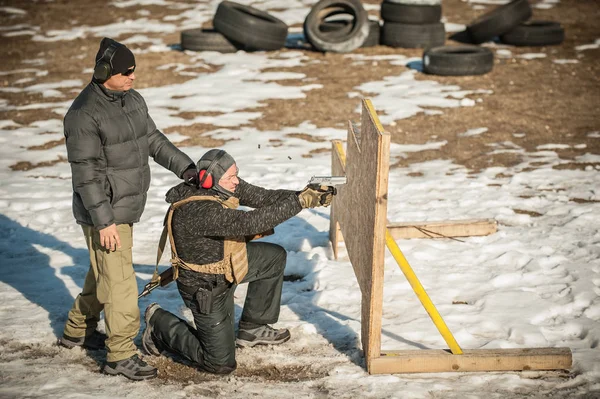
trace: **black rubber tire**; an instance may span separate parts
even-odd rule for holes
[[[429,24],[406,24],[391,22],[384,22],[382,30],[381,43],[388,46],[406,48],[425,48],[439,46],[445,44],[445,31],[444,24],[440,22]]]
[[[368,22],[369,28],[369,34],[364,42],[360,48],[371,47],[376,46],[380,44],[381,28],[379,20],[371,20],[371,18]]]
[[[365,42],[369,34],[368,16],[359,0],[321,0],[311,9],[304,22],[304,34],[306,39],[316,50],[324,52],[328,51],[333,52],[344,53],[349,52],[358,48]],[[351,29],[347,34],[338,34],[341,32],[330,33],[323,33],[320,29],[321,24],[331,15],[346,14],[352,16]]]
[[[423,56],[423,70],[425,73],[445,76],[456,76],[481,75],[489,72],[493,69],[494,61],[494,54],[489,48],[477,46],[464,46],[443,46],[431,48],[424,51]]]
[[[384,0],[381,5],[381,17],[384,21],[409,24],[428,24],[440,22],[442,11],[441,4],[432,5],[402,4]]]
[[[324,34],[347,34],[351,31],[352,27],[352,21],[345,21],[339,20],[337,21],[326,21],[319,26],[320,31]],[[369,34],[360,48],[371,47],[379,45],[380,39],[380,29],[381,29],[379,21],[370,19],[368,23],[369,25]]]
[[[319,25],[319,29],[322,34],[326,35],[330,34],[341,35],[346,35],[350,33],[352,29],[352,21],[342,20],[337,20],[335,21],[325,21]]]
[[[528,0],[515,0],[498,7],[478,17],[467,26],[467,30],[473,42],[477,44],[485,42],[510,31],[523,22],[527,21],[532,16],[532,11]]]
[[[224,36],[220,33],[212,29],[192,29],[188,30],[181,31],[181,46],[183,50],[204,51],[215,51],[223,53],[229,53],[236,52],[238,49],[235,44],[231,42]]]
[[[222,34],[228,39],[233,42],[240,45],[245,51],[276,50],[284,47],[288,31],[288,27],[284,22],[269,14],[261,10],[248,6],[228,1],[223,1],[219,5],[213,19],[213,24],[216,30]]]
[[[505,34],[500,36],[500,41],[503,43],[518,46],[536,46],[557,45],[562,43],[565,37],[565,33],[560,23],[552,21],[547,21],[533,20],[521,24],[512,30]]]

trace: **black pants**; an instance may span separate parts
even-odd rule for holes
[[[199,306],[192,294],[198,287],[179,286],[179,290],[186,306],[191,309],[196,328],[192,327],[184,320],[163,309],[158,309],[149,322],[153,329],[153,337],[159,348],[182,356],[208,372],[226,374],[235,370],[234,294],[237,285],[232,284],[221,293],[213,298],[212,311],[208,314],[200,313]],[[270,243],[257,242],[247,244],[248,273],[241,283],[249,283],[241,320],[258,324],[271,324],[277,322],[279,316],[283,277],[287,253],[281,246]]]

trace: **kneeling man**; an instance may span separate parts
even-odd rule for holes
[[[146,329],[143,334],[142,343],[146,352],[152,355],[160,355],[162,351],[174,353],[184,357],[200,368],[212,373],[227,374],[236,369],[235,346],[253,346],[259,344],[281,344],[291,337],[288,329],[275,329],[269,325],[278,321],[287,252],[277,244],[262,242],[249,242],[249,238],[268,231],[306,208],[329,206],[336,191],[326,186],[306,188],[299,192],[288,190],[270,190],[249,184],[238,177],[238,168],[233,158],[223,150],[214,149],[207,152],[197,163],[198,187],[182,183],[168,190],[166,199],[171,205],[166,219],[178,289],[185,304],[192,312],[196,328],[154,303],[148,306],[145,313]],[[234,327],[234,289],[241,283],[249,284],[237,336]],[[255,208],[249,212],[237,209],[239,205]]]

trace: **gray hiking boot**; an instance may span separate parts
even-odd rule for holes
[[[271,345],[280,344],[289,340],[291,336],[288,329],[275,329],[268,325],[262,325],[256,328],[244,329],[240,328],[237,335],[236,344],[242,347],[252,347],[259,344],[266,345]]]
[[[142,346],[146,354],[156,356],[160,356],[161,352],[158,348],[153,340],[152,336],[153,328],[151,324],[150,325],[150,320],[154,314],[156,310],[162,308],[156,303],[152,303],[146,308],[145,315],[145,319],[146,327],[142,335]]]
[[[96,330],[91,334],[84,337],[72,337],[64,335],[57,341],[58,345],[71,349],[75,347],[82,347],[91,350],[96,350],[105,349],[105,341],[108,337],[106,335]]]
[[[157,377],[158,372],[156,368],[146,363],[136,354],[129,358],[113,362],[106,362],[102,371],[107,374],[112,375],[122,375],[132,380],[140,380],[151,379]]]

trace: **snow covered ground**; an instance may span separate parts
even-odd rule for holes
[[[26,148],[62,138],[62,118],[72,100],[53,89],[70,85],[76,91],[89,77],[89,70],[80,79],[41,85],[34,82],[25,89],[53,97],[52,102],[28,104],[27,109],[51,108],[57,117],[22,126],[0,117],[0,397],[106,397],[153,398],[176,397],[331,397],[415,398],[600,397],[600,173],[592,165],[578,170],[552,168],[565,162],[554,152],[562,146],[549,143],[530,153],[512,142],[489,143],[489,152],[521,153],[525,162],[510,168],[493,167],[476,174],[448,161],[431,161],[390,170],[388,216],[390,221],[423,221],[492,218],[500,222],[497,234],[454,240],[405,240],[398,243],[462,348],[570,347],[574,362],[571,372],[459,373],[372,376],[366,373],[360,351],[360,292],[348,259],[333,260],[328,236],[329,210],[306,210],[276,228],[276,234],[265,239],[282,245],[288,252],[287,276],[301,277],[285,283],[279,325],[291,328],[292,340],[285,346],[238,351],[241,372],[228,377],[206,377],[198,383],[192,369],[189,381],[162,379],[138,383],[98,373],[99,356],[54,347],[75,296],[79,293],[89,264],[80,228],[72,220],[70,169],[66,162],[24,171],[11,171],[10,166],[22,160],[37,163],[67,156],[64,146],[34,151]],[[315,149],[329,148],[329,140],[347,138],[344,129],[318,128],[310,121],[273,132],[238,126],[261,117],[261,113],[243,111],[271,98],[297,98],[321,86],[302,82],[302,73],[262,72],[268,68],[290,68],[307,61],[301,51],[289,51],[274,57],[267,53],[246,54],[189,53],[192,68],[207,64],[224,66],[214,73],[200,73],[185,83],[141,90],[159,128],[197,123],[215,124],[211,137],[228,140],[222,147],[236,158],[243,179],[268,188],[301,189],[312,175],[330,174],[330,154],[313,153],[311,158],[302,156]],[[383,350],[445,348],[445,344],[388,251],[386,254],[382,342]],[[467,90],[415,78],[417,71],[408,71],[353,88],[357,109],[365,93],[379,93],[371,97],[385,124],[423,111],[422,106],[457,107],[474,105]],[[153,178],[144,215],[134,232],[134,257],[140,289],[151,277],[156,248],[166,207],[164,195],[179,179],[153,163]],[[180,28],[191,18],[206,18],[211,7],[182,10],[183,21],[132,21],[138,34]],[[139,301],[141,310],[154,301],[183,317],[190,317],[173,284]],[[46,33],[29,26],[33,40],[66,40],[76,35],[101,35],[116,28],[107,26]],[[411,152],[427,150],[444,151],[445,141],[416,145],[391,144],[391,163]],[[290,23],[300,20],[309,2],[298,1],[280,16]],[[291,373],[297,370],[297,379],[266,378],[261,370],[272,368]],[[600,163],[600,154],[586,153],[584,140],[576,148],[583,151],[576,163]],[[182,119],[176,115],[183,111],[203,112],[218,111],[219,115]],[[196,160],[208,149],[188,146],[183,150]],[[240,286],[236,294],[236,315],[240,313],[246,287]],[[463,136],[486,136],[486,126],[464,131]],[[324,143],[285,135],[302,132],[323,139]],[[165,43],[155,43],[149,51],[169,51]],[[285,87],[276,81],[298,79],[301,84]],[[390,61],[405,65],[412,60],[399,55]],[[589,132],[585,141],[600,140],[600,132]],[[31,67],[43,75],[43,62],[31,62]],[[0,112],[13,108],[7,101],[0,100]],[[12,71],[3,78],[16,81],[20,71]],[[348,55],[348,62],[364,62],[364,58]],[[174,143],[184,138],[177,133],[168,135]],[[358,113],[347,117],[359,122]]]

